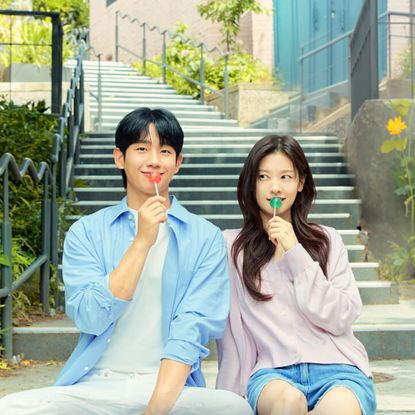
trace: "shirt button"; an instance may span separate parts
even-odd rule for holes
[[[86,367],[85,366],[83,370],[85,371],[88,371],[89,369],[89,367],[87,366]]]
[[[107,343],[110,343],[111,339],[109,339],[111,338],[107,339]]]
[[[130,241],[132,242],[134,239],[134,237],[130,237],[129,240]]]
[[[130,214],[128,218],[131,222],[133,219],[133,218]]]

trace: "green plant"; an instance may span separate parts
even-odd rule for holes
[[[33,0],[33,11],[57,11],[61,13],[61,18],[65,33],[69,33],[76,28],[87,28],[89,25],[89,9],[88,2],[84,0]]]
[[[405,215],[409,218],[410,224],[410,233],[404,237],[405,241],[404,246],[391,242],[391,253],[387,255],[386,260],[387,267],[394,279],[415,278],[415,154],[414,131],[411,129],[414,121],[414,107],[412,101],[408,100],[395,100],[390,102],[390,107],[396,115],[394,118],[390,118],[386,127],[390,136],[382,144],[380,150],[382,154],[397,153],[400,160],[394,171],[394,178],[396,185],[395,193],[401,198],[402,196],[405,209]]]
[[[411,76],[411,71],[415,66],[415,50],[414,52],[412,66],[411,63],[411,48],[410,44],[408,44],[401,54],[400,59],[400,69],[399,78],[406,79],[410,78]],[[415,45],[414,43],[414,47],[415,49]]]
[[[0,53],[0,64],[5,67],[13,63],[31,63],[39,65],[51,65],[51,50],[50,46],[33,46],[43,44],[47,45],[51,44],[52,30],[50,19],[9,16],[0,16],[0,42],[7,43],[15,43],[13,46],[5,45]],[[89,21],[89,10],[87,2],[83,0],[33,0],[33,11],[54,11],[60,12],[64,33],[69,35],[76,28],[84,28],[88,27]],[[64,36],[63,43],[63,59],[65,60],[74,54],[76,46],[71,37]],[[1,0],[0,5],[0,9],[5,9],[10,7],[11,1]]]
[[[175,37],[166,49],[166,62],[175,69],[196,80],[200,80],[200,49],[193,46],[190,42],[189,38],[186,34],[187,26],[181,23],[175,26],[175,34],[180,36]],[[243,82],[268,82],[272,80],[268,67],[248,54],[239,49],[229,56],[228,67],[229,85],[231,86]],[[224,88],[224,75],[225,59],[221,57],[214,59],[209,57],[205,57],[204,69],[205,79],[205,83],[212,88],[219,90]],[[197,98],[200,94],[200,87],[188,81],[168,70],[166,76],[166,80],[178,93],[189,95]],[[154,78],[162,78],[162,72],[160,65],[153,64],[150,62],[146,62],[146,74]],[[141,62],[136,62],[132,64],[141,74],[143,71],[143,67]],[[151,59],[160,64],[162,63],[162,55],[157,55]]]
[[[240,30],[239,22],[242,15],[246,12],[250,11],[256,14],[267,12],[257,0],[207,0],[205,3],[198,6],[198,11],[201,16],[212,22],[221,24],[221,32],[223,37],[222,41],[225,45],[227,52],[237,49],[237,45],[236,38]]]
[[[6,43],[11,42],[15,44],[11,46],[7,45],[0,54],[0,64],[5,67],[13,63],[32,63],[38,65],[51,65],[51,49],[50,45],[52,36],[52,26],[50,22],[46,20],[34,19],[24,19],[13,17],[9,17],[13,27],[12,32],[12,39],[9,35],[9,27],[10,23],[0,18],[0,28],[3,33],[1,41]],[[63,48],[63,60],[67,59],[74,52],[74,45],[70,42],[64,39]]]
[[[44,102],[35,103],[31,102],[20,106],[0,100],[0,146],[4,152],[9,152],[15,156],[17,163],[21,163],[24,156],[33,160],[36,166],[41,161],[49,162],[52,150],[52,142],[56,127],[56,118],[43,113],[46,109]],[[42,183],[36,184],[29,176],[25,176],[21,182],[17,183],[11,178],[9,184],[9,198],[10,206],[9,217],[12,224],[12,268],[13,278],[20,276],[23,271],[41,253],[41,225],[40,221],[43,192]],[[24,284],[24,287],[13,295],[14,302],[14,319],[21,322],[28,319],[29,312],[33,308],[38,308],[39,272],[37,272],[31,280]],[[64,217],[72,212],[72,204],[59,199],[59,227],[58,233],[61,244],[64,233],[68,226]],[[52,291],[58,287],[57,270],[52,270],[53,274],[51,281]],[[8,262],[0,244],[0,263]],[[2,221],[3,210],[0,202],[0,221]]]

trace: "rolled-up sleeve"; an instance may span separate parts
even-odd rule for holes
[[[111,324],[117,320],[130,302],[114,297],[109,288],[109,275],[105,270],[93,242],[89,239],[87,231],[81,219],[70,228],[65,239],[63,255],[63,277],[65,288],[66,312],[81,332],[96,335],[102,334]]]
[[[162,357],[182,362],[192,366],[191,373],[199,368],[199,361],[209,355],[209,350],[206,346],[209,339],[216,339],[221,337],[225,327],[229,309],[229,282],[226,251],[225,244],[221,232],[217,228],[210,244],[205,245],[198,265],[193,274],[185,293],[174,314],[171,322],[169,334]]]

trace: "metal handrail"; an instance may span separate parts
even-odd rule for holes
[[[309,58],[323,51],[348,38],[350,45],[354,31],[353,29],[307,52],[300,55],[297,60],[300,66],[300,75],[299,112],[299,118],[300,132],[302,129],[302,108],[305,97],[305,92],[304,61]],[[393,24],[391,21],[391,16],[406,17],[410,17],[415,15],[405,12],[397,12],[388,10],[377,17],[378,24],[385,24],[389,26]],[[412,69],[411,74],[411,86],[414,82],[414,75]],[[304,51],[304,49],[309,43],[301,46],[301,51]],[[389,59],[390,61],[390,38],[388,39],[389,45]],[[387,17],[387,22],[381,21]],[[349,62],[350,59],[350,55],[346,57]],[[389,71],[391,65],[389,61]],[[402,22],[398,23],[402,25]],[[411,88],[412,92],[413,88]]]
[[[12,331],[12,293],[31,277],[36,270],[41,269],[40,296],[44,312],[49,312],[50,277],[58,268],[58,208],[57,195],[68,199],[74,184],[74,165],[79,162],[80,136],[84,131],[84,78],[82,62],[86,50],[85,45],[81,42],[69,88],[57,124],[57,130],[53,137],[53,143],[50,163],[40,162],[38,172],[30,159],[24,159],[20,169],[12,155],[5,153],[0,160],[0,176],[3,180],[3,206],[2,243],[4,254],[9,258],[9,265],[1,265],[2,284],[0,290],[0,298],[4,304],[0,309],[2,328],[6,331],[2,335],[2,341],[4,348],[4,355],[9,359],[12,355],[13,350]],[[9,188],[8,171],[9,167],[18,182],[28,173],[37,182],[43,180],[44,188],[42,206],[42,252],[28,268],[12,283],[12,258],[11,254],[12,240],[12,228],[9,217]]]
[[[200,87],[200,100],[201,104],[205,104],[205,90],[208,90],[223,99],[225,118],[229,118],[229,79],[228,68],[229,54],[223,51],[218,47],[209,48],[206,43],[194,40],[190,37],[177,33],[162,29],[155,25],[152,25],[137,18],[116,10],[115,15],[115,60],[119,62],[119,50],[123,50],[127,52],[141,60],[143,64],[143,74],[146,75],[146,63],[149,62],[162,67],[162,80],[166,85],[167,73],[167,69],[186,80]],[[190,77],[167,64],[166,59],[166,35],[172,40],[178,38],[184,43],[189,43],[196,48],[200,48],[199,80]],[[225,59],[224,74],[224,86],[223,93],[205,84],[205,62],[204,53],[216,52]],[[126,19],[131,23],[135,23],[142,28],[143,33],[141,46],[142,54],[140,55],[129,49],[121,45],[119,41],[119,19]],[[162,36],[162,63],[156,62],[147,58],[147,30],[151,32],[155,31]]]
[[[85,55],[88,55],[89,59],[89,52],[93,52],[94,56],[97,58],[98,62],[97,92],[96,94],[90,90],[89,93],[97,102],[98,107],[97,130],[100,131],[102,127],[102,77],[101,62],[102,52],[98,52],[95,47],[90,44],[89,39],[89,29],[84,28],[80,29],[75,28],[72,32],[70,36],[74,38],[74,39],[79,45],[83,45],[85,49]]]
[[[49,312],[49,305],[51,250],[51,219],[55,201],[51,200],[51,195],[56,194],[55,190],[56,182],[54,182],[49,165],[45,162],[41,162],[37,171],[32,159],[24,158],[19,169],[15,158],[10,154],[5,152],[0,159],[0,175],[3,181],[3,221],[1,227],[1,232],[3,252],[9,259],[9,266],[2,265],[2,284],[3,288],[0,289],[0,299],[4,299],[4,306],[1,311],[1,319],[2,327],[5,331],[2,341],[5,351],[5,357],[10,358],[12,354],[12,294],[38,270],[40,270],[41,281],[40,282],[40,300],[44,312]],[[14,282],[12,278],[12,228],[9,215],[9,168],[15,179],[20,183],[27,174],[37,183],[43,182],[43,191],[41,225],[42,234],[41,253]]]

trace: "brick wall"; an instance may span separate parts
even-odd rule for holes
[[[91,44],[99,51],[103,53],[104,60],[115,60],[115,11],[120,11],[147,22],[152,25],[156,25],[163,29],[172,29],[177,22],[183,22],[189,26],[188,33],[196,40],[205,42],[209,47],[220,46],[224,48],[220,43],[221,39],[220,27],[202,19],[197,12],[197,6],[201,0],[117,0],[106,8],[106,1],[100,0],[90,0],[90,18]],[[272,67],[273,61],[273,21],[272,15],[262,15],[258,16],[247,13],[241,20],[241,32],[239,38],[243,43],[245,49]],[[121,20],[119,35],[121,45],[141,55],[142,29],[136,24],[127,23],[127,20]],[[147,34],[147,55],[151,57],[161,52],[161,37],[154,32]],[[120,51],[120,60],[126,62],[136,60],[132,55]],[[272,9],[272,0],[261,0],[265,7]]]

